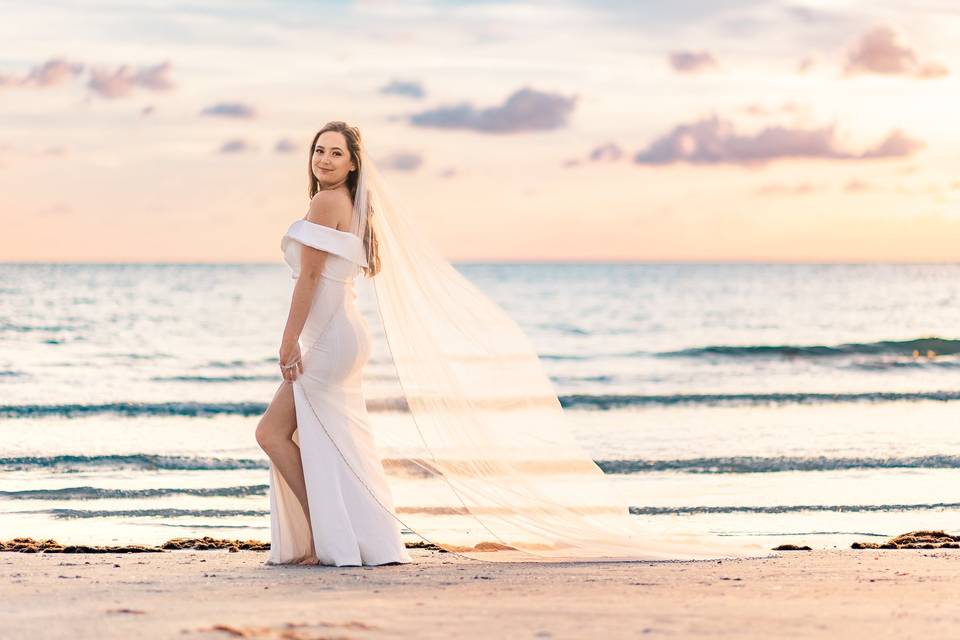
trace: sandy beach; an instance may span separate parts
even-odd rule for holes
[[[960,584],[960,553],[953,549],[784,552],[781,557],[747,560],[610,563],[485,563],[418,548],[414,564],[367,568],[264,566],[265,552],[189,551],[122,554],[0,553],[0,580],[4,638],[290,638],[580,638],[668,637],[673,638],[869,638],[952,637],[960,620],[955,590]]]

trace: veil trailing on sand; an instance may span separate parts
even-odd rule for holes
[[[396,517],[411,531],[442,548],[486,560],[571,558],[612,559],[690,559],[764,555],[752,546],[752,551],[711,538],[673,533],[666,529],[649,532],[640,531],[612,482],[574,440],[568,421],[535,350],[523,331],[503,310],[453,267],[418,230],[419,223],[402,212],[364,149],[355,203],[352,231],[362,238],[371,262],[370,244],[376,241],[381,269],[372,279],[376,304],[405,404],[393,419],[374,429],[387,474],[406,477],[416,488],[405,495],[395,491]]]

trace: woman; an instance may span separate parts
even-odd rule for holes
[[[379,270],[376,240],[364,230],[365,216],[353,217],[361,166],[359,131],[341,122],[330,122],[313,137],[309,173],[310,206],[305,218],[294,222],[282,240],[282,248],[297,280],[279,352],[280,369],[284,379],[258,425],[255,438],[271,460],[270,485],[272,543],[269,564],[298,562],[302,564],[371,565],[410,561],[392,512],[392,500],[370,432],[361,387],[361,371],[370,354],[370,333],[354,302],[353,279],[362,268],[369,277]],[[348,469],[343,462],[352,462],[356,469]]]
[[[531,343],[515,321],[447,261],[397,206],[361,144],[359,130],[334,121],[320,129],[311,146],[310,207],[306,219],[295,221],[280,244],[297,280],[280,352],[284,381],[257,428],[257,438],[271,460],[271,563],[378,564],[410,561],[399,535],[399,512],[407,529],[444,549],[484,560],[565,559],[653,560],[764,556],[755,545],[740,545],[662,528],[655,532],[640,532],[615,487],[574,438],[562,407]],[[371,347],[366,325],[354,306],[353,279],[361,268],[372,278],[376,305],[402,395],[399,421],[391,421],[385,433],[399,457],[392,460],[391,471],[407,470],[407,503],[396,510],[372,436],[361,389],[361,372]]]

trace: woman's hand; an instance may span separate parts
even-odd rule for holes
[[[299,343],[295,341],[289,344],[283,344],[280,349],[279,356],[281,371],[284,380],[290,382],[294,381],[299,374],[303,372],[303,367]],[[288,366],[295,364],[295,366]]]

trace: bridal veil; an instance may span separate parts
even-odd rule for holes
[[[609,559],[698,559],[765,555],[754,546],[726,544],[713,537],[685,535],[668,529],[640,531],[613,483],[574,439],[568,419],[533,346],[516,322],[449,263],[418,228],[421,224],[401,210],[366,151],[362,149],[352,231],[362,238],[365,248],[376,242],[381,269],[372,279],[377,308],[403,398],[396,420],[376,421],[375,435],[387,475],[404,474],[418,488],[405,495],[395,492],[396,518],[414,534],[447,550],[486,560]]]

